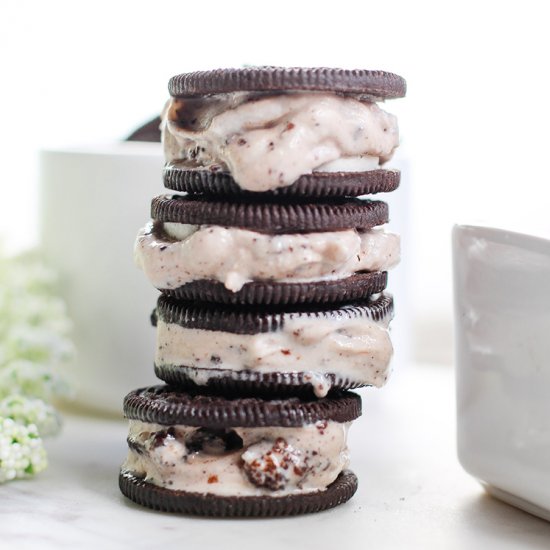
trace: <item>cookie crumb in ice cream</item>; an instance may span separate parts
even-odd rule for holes
[[[279,438],[273,443],[265,441],[250,447],[242,456],[244,469],[249,479],[254,485],[275,491],[283,489],[291,482],[297,486],[309,470],[306,458],[301,451],[288,444],[284,438]]]

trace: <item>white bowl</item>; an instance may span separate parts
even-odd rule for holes
[[[491,494],[536,515],[550,519],[550,240],[492,228],[456,225],[453,233],[458,441],[459,460],[464,468],[481,482]]]

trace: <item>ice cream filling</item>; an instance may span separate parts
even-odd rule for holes
[[[363,317],[350,318],[346,315],[322,316],[299,314],[286,316],[283,326],[276,331],[253,334],[236,334],[228,332],[185,328],[175,323],[167,323],[160,319],[157,324],[157,347],[155,361],[156,365],[185,366],[201,369],[222,369],[234,371],[246,370],[264,373],[277,372],[303,372],[319,398],[325,396],[331,388],[331,379],[325,375],[332,373],[342,379],[365,385],[382,386],[387,380],[393,350],[388,329],[390,315],[377,321]],[[197,384],[205,384],[217,372],[197,370],[188,373]]]
[[[379,108],[377,104],[352,97],[326,93],[298,92],[273,95],[240,93],[202,98],[172,98],[165,109],[162,127],[165,155],[168,162],[175,162],[188,169],[201,168],[216,171],[229,171],[241,188],[251,191],[266,191],[290,185],[302,175],[318,171],[361,171],[375,169],[391,158],[399,142],[396,117]]]
[[[377,271],[390,269],[399,262],[399,236],[379,228],[363,231],[352,229],[347,230],[298,234],[271,235],[238,228],[217,226],[194,226],[185,224],[150,222],[139,232],[135,247],[135,260],[155,287],[161,289],[173,289],[195,280],[207,279],[220,281],[231,291],[239,291],[248,281],[305,282],[345,278],[359,271]]]
[[[349,458],[346,441],[349,424],[330,421],[321,421],[295,428],[281,427],[214,429],[191,427],[182,425],[168,426],[131,420],[128,439],[129,451],[127,459],[121,468],[152,484],[169,489],[226,496],[242,496],[265,495],[278,496],[311,492],[325,489],[348,466]]]

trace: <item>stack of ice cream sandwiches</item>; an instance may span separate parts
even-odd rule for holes
[[[379,101],[405,96],[406,84],[402,77],[383,71],[260,67],[188,73],[170,79],[170,98],[162,116],[162,130],[166,161],[163,177],[170,194],[152,199],[151,220],[140,232],[136,242],[136,261],[161,294],[152,318],[158,334],[154,373],[166,384],[133,391],[124,400],[124,412],[129,421],[129,453],[119,476],[121,492],[137,503],[160,510],[214,516],[276,516],[320,511],[348,501],[357,489],[357,477],[348,469],[349,455],[346,439],[349,424],[361,414],[361,399],[348,390],[363,386],[382,386],[388,377],[392,348],[388,328],[393,312],[393,298],[385,292],[388,270],[399,260],[399,237],[383,228],[389,218],[387,204],[372,197],[376,193],[393,191],[399,186],[399,171],[384,167],[399,143],[396,119],[378,106]]]

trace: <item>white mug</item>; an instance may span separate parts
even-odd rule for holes
[[[133,262],[133,243],[138,230],[148,221],[151,197],[163,193],[162,178],[163,153],[159,143],[122,142],[103,147],[68,150],[49,150],[41,153],[41,245],[46,261],[60,274],[60,290],[67,303],[69,313],[74,325],[73,334],[77,355],[67,374],[75,382],[76,396],[74,404],[81,408],[104,413],[121,415],[123,396],[134,388],[157,382],[153,370],[155,332],[150,322],[150,315],[156,303],[157,292]]]
[[[491,494],[525,510],[550,520],[550,240],[493,228],[469,226],[455,226],[453,234],[456,354],[458,452],[461,465],[482,483]]]

